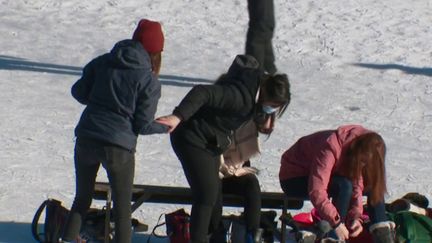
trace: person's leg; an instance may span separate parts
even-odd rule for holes
[[[288,197],[292,197],[300,199],[309,199],[308,192],[308,176],[304,176],[302,177],[297,177],[284,180],[280,181],[281,188]],[[300,232],[297,232],[296,237],[299,242],[311,242],[315,240],[317,235],[313,234],[304,234]],[[327,230],[325,233],[329,232]]]
[[[222,179],[222,192],[225,193],[235,194],[243,196],[245,204],[244,207],[245,219],[247,230],[251,232],[258,229],[260,224],[261,198],[261,192],[259,182],[257,177],[253,174],[249,174],[239,177],[230,177]]]
[[[348,178],[340,176],[333,176],[330,181],[329,188],[329,194],[333,199],[333,203],[337,209],[342,219],[346,217],[348,210],[352,194],[352,183]],[[285,194],[290,197],[304,198],[307,199],[308,197],[308,177],[307,176],[303,177],[298,177],[285,180],[280,182],[281,183],[281,187]]]
[[[218,220],[211,217],[219,217],[220,221],[220,215],[215,215],[222,210],[220,209],[215,209],[216,203],[220,195],[220,179],[218,174],[219,168],[219,157],[209,151],[194,146],[184,142],[181,136],[177,137],[172,134],[171,139],[173,148],[182,165],[186,178],[191,188],[193,200],[191,214],[190,230],[192,243],[204,243],[208,242],[208,232],[210,224],[210,221],[216,222]]]
[[[379,202],[378,204],[374,205],[371,204],[368,197],[367,204],[367,209],[370,220],[372,224],[380,222],[387,221],[388,219],[388,217],[386,215],[385,207],[385,203],[383,202]]]
[[[273,74],[276,72],[276,67],[274,63],[274,57],[272,43],[273,34],[275,26],[275,22],[273,0],[248,0],[249,24],[246,39],[245,54],[254,56],[260,64],[261,68],[268,73]]]
[[[262,229],[260,229],[261,203],[261,192],[259,182],[257,177],[253,174],[247,174],[240,177],[230,177],[222,179],[222,191],[225,193],[230,193],[239,195],[243,196],[244,200],[244,218],[246,226],[246,242],[261,242],[262,234]]]
[[[273,43],[272,41],[274,33],[275,25],[274,4],[274,0],[266,0],[265,3],[265,7],[264,20],[267,24],[269,31],[266,36],[267,37],[267,41],[265,42],[264,51],[265,49],[263,67],[265,71],[272,75],[276,73],[277,69],[275,63],[275,58],[273,48]]]
[[[309,198],[308,193],[308,179],[307,175],[302,177],[297,177],[284,180],[280,181],[281,188],[288,197],[292,197],[299,198],[307,199]]]
[[[76,193],[74,201],[71,208],[71,211],[68,217],[63,234],[62,239],[69,241],[74,240],[78,237],[83,219],[84,219],[91,204],[95,180],[100,163],[99,164],[100,146],[89,142],[84,144],[78,139],[75,146],[75,153],[74,157],[75,163],[76,185]]]
[[[348,178],[341,176],[333,176],[330,181],[328,189],[328,193],[331,198],[332,196],[332,202],[338,211],[340,217],[342,222],[344,222],[348,213],[349,208],[351,200],[353,188],[352,183]],[[339,239],[334,229],[333,229],[328,232],[328,237],[335,239]]]
[[[208,234],[211,238],[211,235],[220,229],[222,222],[223,201],[222,192],[222,185],[219,179],[218,188],[218,192],[217,197],[215,201],[210,219],[210,221],[208,229]]]
[[[332,176],[332,177],[329,184],[328,191],[329,196],[332,197],[332,202],[335,206],[338,211],[339,215],[343,223],[348,213],[348,212],[351,200],[353,188],[352,182],[348,178],[341,176]]]
[[[367,204],[367,210],[371,223],[369,230],[372,234],[375,243],[391,243],[395,242],[394,235],[394,223],[389,221],[388,217],[386,216],[385,209],[385,205],[384,201],[377,203],[379,204],[373,205],[371,204],[368,197]]]
[[[108,177],[112,191],[113,207],[113,214],[115,225],[115,242],[120,243],[124,243],[131,242],[131,234],[132,236],[131,227],[131,205],[134,170],[135,165],[134,152],[115,146],[104,146],[106,160],[102,163],[107,172]]]

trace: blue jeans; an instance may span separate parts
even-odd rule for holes
[[[341,176],[332,176],[328,188],[328,193],[331,198],[332,196],[332,202],[335,206],[338,211],[342,221],[344,221],[347,215],[349,208],[351,200],[353,187],[351,182],[348,178]],[[282,189],[287,196],[309,199],[308,192],[308,176],[303,177],[298,177],[285,180],[280,182]],[[367,203],[367,210],[372,224],[379,222],[387,221],[388,219],[385,213],[385,205],[384,201],[377,204],[372,206],[368,198]]]

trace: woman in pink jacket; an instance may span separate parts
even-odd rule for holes
[[[380,135],[359,125],[346,125],[333,130],[321,131],[302,137],[282,155],[279,176],[282,189],[288,196],[304,198],[309,198],[323,220],[328,221],[333,229],[329,235],[340,240],[346,240],[351,237],[356,237],[363,229],[360,217],[363,211],[363,195],[367,195],[368,212],[371,220],[371,225],[369,229],[373,236],[375,242],[385,243],[394,241],[391,233],[394,224],[388,220],[385,214],[384,196],[386,192],[385,167],[385,155],[386,149],[384,141]]]

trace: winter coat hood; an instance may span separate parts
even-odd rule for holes
[[[124,40],[117,43],[113,48],[110,53],[112,62],[119,66],[124,68],[139,69],[147,69],[151,68],[150,58],[147,52],[138,41],[130,40]]]
[[[259,79],[262,78],[261,73],[259,69],[259,64],[257,60],[253,56],[247,55],[237,55],[230,67],[224,78],[217,83],[222,85],[228,83],[235,84],[235,83],[239,84],[243,84],[248,89],[251,94],[257,94],[260,83]]]

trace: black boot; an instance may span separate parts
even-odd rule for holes
[[[374,243],[395,243],[395,232],[394,230],[395,226],[394,222],[388,221],[384,221],[386,222],[381,222],[371,225],[369,229],[372,235]]]

